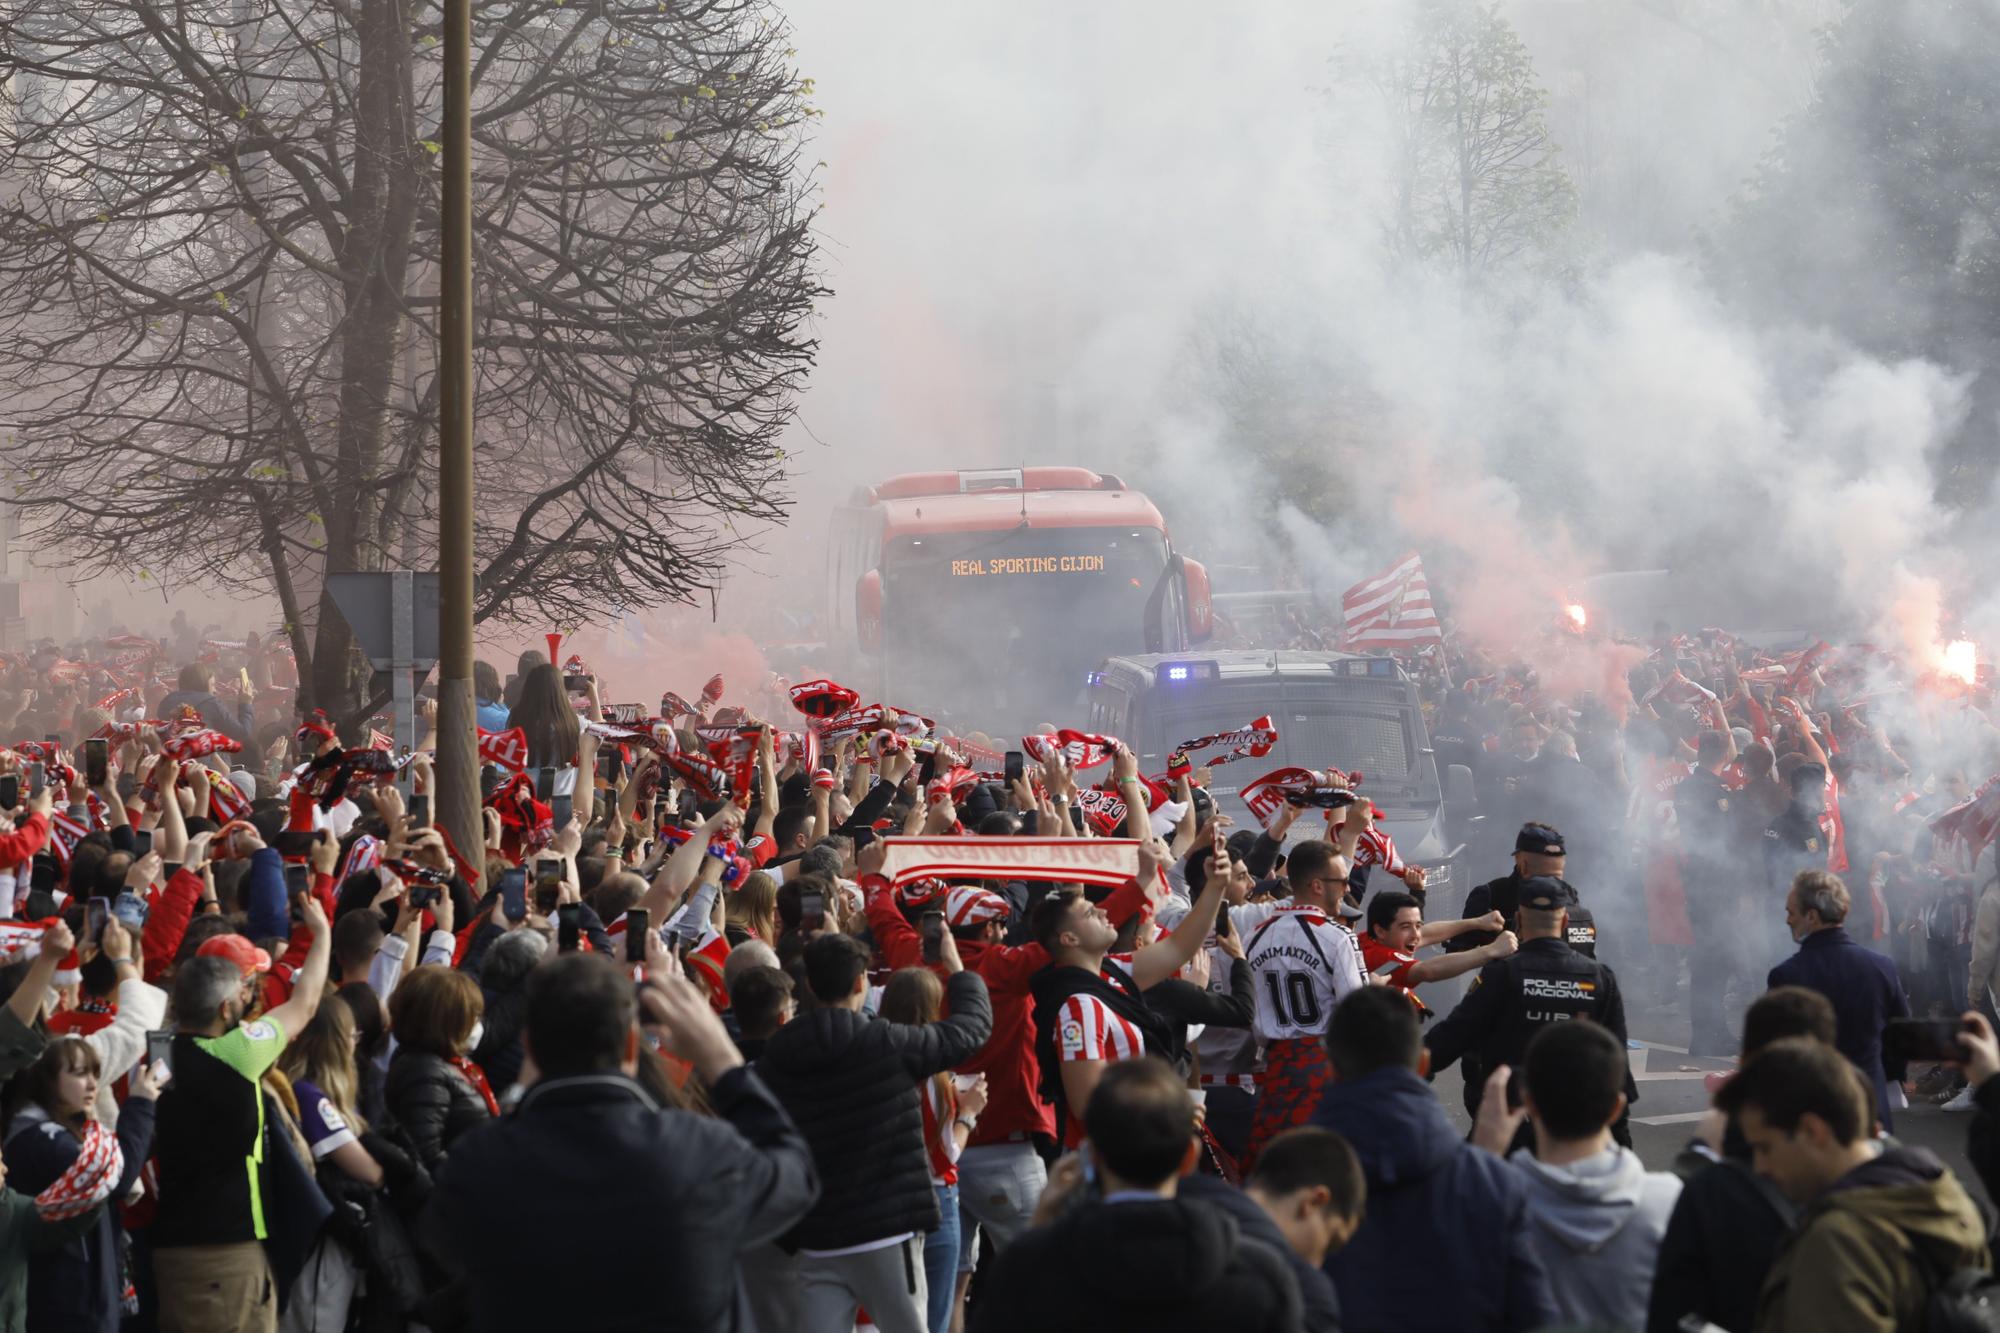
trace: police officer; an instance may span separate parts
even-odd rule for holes
[[[1564,940],[1570,889],[1554,876],[1533,876],[1522,881],[1517,894],[1521,944],[1514,955],[1485,964],[1459,1005],[1426,1035],[1433,1076],[1463,1057],[1475,1056],[1482,1072],[1503,1064],[1520,1069],[1530,1040],[1538,1029],[1551,1023],[1586,1017],[1600,1023],[1623,1043],[1626,1038],[1626,1020],[1615,973],[1606,965],[1575,950]],[[1466,1107],[1475,1113],[1484,1082],[1484,1074],[1466,1079]],[[1625,1116],[1612,1128],[1619,1143],[1630,1146],[1630,1132]],[[1627,1068],[1626,1087],[1627,1102],[1636,1100],[1637,1088]]]
[[[1790,804],[1764,829],[1763,850],[1766,892],[1760,900],[1767,910],[1760,912],[1757,945],[1768,956],[1762,960],[1765,966],[1774,965],[1785,957],[1790,940],[1779,941],[1774,930],[1761,920],[1770,915],[1769,907],[1785,901],[1798,872],[1828,869],[1829,843],[1825,826],[1827,770],[1822,764],[1808,761],[1797,766],[1790,775]]]
[[[1729,994],[1732,983],[1739,989],[1744,1008],[1758,991],[1746,958],[1745,934],[1762,930],[1762,922],[1751,923],[1746,901],[1760,896],[1747,893],[1755,874],[1735,856],[1734,804],[1739,798],[1725,774],[1738,755],[1731,732],[1706,729],[1698,738],[1696,770],[1674,788],[1675,824],[1682,856],[1682,880],[1694,943],[1690,958],[1690,1055],[1727,1056],[1736,1051]]]
[[[1591,911],[1582,905],[1576,889],[1562,879],[1567,865],[1564,835],[1549,823],[1531,821],[1521,826],[1514,844],[1514,868],[1511,874],[1473,887],[1468,893],[1459,915],[1473,919],[1498,909],[1507,923],[1507,928],[1519,935],[1518,906],[1521,888],[1530,877],[1549,877],[1560,883],[1568,913],[1566,943],[1588,957],[1595,957],[1596,929]],[[1443,943],[1446,952],[1463,952],[1489,944],[1497,938],[1497,932],[1469,931]]]

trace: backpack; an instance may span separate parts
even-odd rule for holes
[[[1922,1326],[1926,1333],[2000,1333],[2000,1278],[1987,1269],[1966,1267],[1945,1274],[1922,1250],[1913,1248],[1913,1257],[1922,1274],[1929,1292]]]

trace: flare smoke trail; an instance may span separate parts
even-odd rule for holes
[[[2000,644],[2000,604],[1976,596],[1985,503],[1968,518],[1933,499],[1936,457],[1975,410],[1965,366],[1867,355],[1837,328],[1756,313],[1718,289],[1701,247],[1727,244],[1730,204],[1821,74],[1816,35],[1849,10],[1827,0],[1762,5],[1503,3],[1549,96],[1547,123],[1576,192],[1576,218],[1551,262],[1492,273],[1473,289],[1455,271],[1395,260],[1384,243],[1399,154],[1377,72],[1404,49],[1419,0],[1342,5],[1024,4],[998,10],[800,0],[790,6],[803,62],[825,104],[822,236],[834,295],[822,314],[823,352],[794,441],[801,507],[768,562],[787,605],[819,605],[825,591],[784,577],[817,566],[826,503],[855,485],[910,468],[1078,462],[1118,472],[1162,503],[1180,546],[1212,564],[1253,563],[1335,591],[1401,548],[1421,549],[1460,626],[1518,650],[1600,569],[1672,568],[1695,578],[1723,623],[1872,635],[1934,660],[1960,618],[1972,634]]]

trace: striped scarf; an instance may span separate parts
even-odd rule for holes
[[[124,1162],[115,1134],[98,1120],[85,1121],[79,1154],[61,1177],[35,1197],[37,1209],[43,1220],[54,1222],[78,1216],[108,1200],[123,1172]]]

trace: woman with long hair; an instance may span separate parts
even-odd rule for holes
[[[383,1170],[360,1140],[368,1125],[362,1110],[356,1052],[360,1034],[352,1009],[330,990],[323,997],[312,1020],[290,1041],[278,1065],[291,1081],[302,1114],[302,1126],[316,1164],[329,1165],[351,1179],[372,1187],[383,1183]]]
[[[360,1139],[367,1126],[360,1108],[355,1049],[360,1035],[350,1007],[333,992],[326,993],[313,1017],[289,1044],[280,1059],[279,1069],[290,1081],[299,1111],[299,1124],[324,1191],[334,1201],[380,1187],[385,1176],[381,1165]],[[332,1231],[325,1232],[293,1282],[281,1327],[284,1333],[334,1333],[345,1328],[361,1282],[360,1257]]]
[[[122,1316],[125,1285],[119,1202],[136,1181],[150,1151],[157,1087],[150,1067],[142,1062],[131,1071],[116,1133],[96,1118],[102,1065],[95,1050],[82,1038],[62,1037],[50,1042],[36,1062],[21,1074],[4,1146],[10,1186],[34,1197],[44,1222],[71,1222],[79,1229],[58,1249],[31,1253],[26,1307],[28,1328],[74,1330],[80,1333],[116,1333]],[[95,1209],[95,1221],[79,1221]]]
[[[551,663],[541,662],[529,669],[523,679],[519,696],[512,706],[507,721],[508,729],[518,727],[523,731],[528,749],[528,769],[563,768],[576,764],[581,734],[579,716],[569,702],[560,672]]]
[[[728,897],[725,936],[732,949],[752,938],[775,947],[779,931],[776,905],[778,884],[767,872],[755,871],[747,876],[737,890]]]
[[[951,1073],[941,1071],[919,1089],[925,1144],[940,1214],[940,1226],[926,1237],[924,1252],[929,1307],[926,1315],[930,1333],[948,1333],[963,1292],[956,1162],[987,1100],[985,1076],[981,1074],[962,1090]],[[913,1025],[935,1024],[941,1014],[944,992],[940,977],[926,968],[910,967],[894,972],[885,986],[879,1006],[880,1017],[891,1022]]]
[[[450,1146],[461,1134],[499,1115],[498,1103],[482,1070],[467,1057],[482,1035],[483,996],[478,984],[469,974],[439,964],[419,966],[402,979],[388,1001],[391,1029],[398,1043],[384,1085],[386,1109],[420,1165],[435,1174],[442,1166]]]

